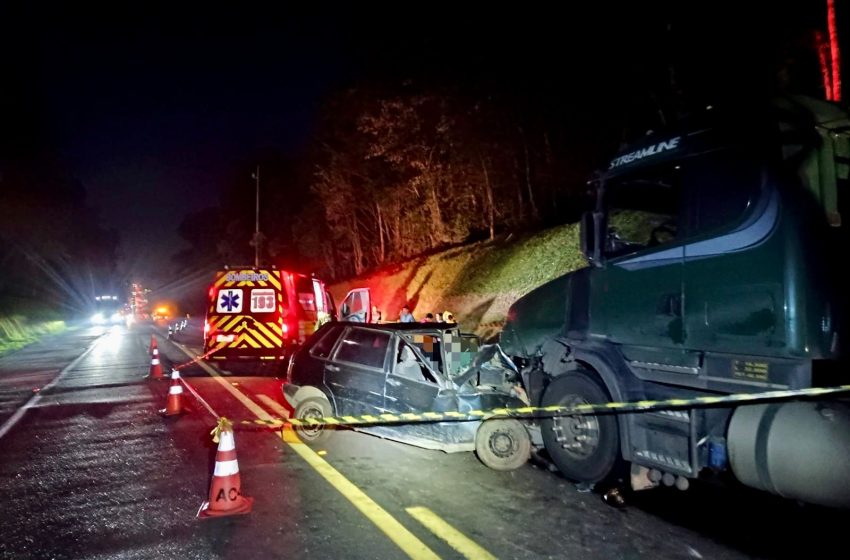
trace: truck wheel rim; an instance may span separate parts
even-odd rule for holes
[[[594,454],[599,447],[600,435],[599,419],[591,415],[582,415],[580,416],[567,416],[553,418],[552,430],[555,432],[556,440],[567,454],[577,459],[586,459]],[[563,402],[564,406],[574,406],[590,403],[578,395],[567,395]]]

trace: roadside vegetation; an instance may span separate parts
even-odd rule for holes
[[[27,320],[24,316],[15,315],[4,317],[0,316],[0,357],[38,340],[41,336],[60,332],[66,328],[65,322],[60,320]]]
[[[397,321],[402,305],[408,304],[417,320],[423,320],[428,312],[435,314],[450,311],[464,329],[488,338],[498,333],[504,323],[509,306],[520,297],[548,281],[586,265],[579,248],[578,224],[569,224],[519,236],[510,236],[483,241],[412,259],[330,286],[336,302],[341,302],[348,290],[358,287],[370,287],[374,304],[382,311],[384,321]]]

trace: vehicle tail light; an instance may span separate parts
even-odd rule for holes
[[[208,321],[205,320],[204,327],[204,337],[206,338],[209,333],[210,329],[210,325],[209,325]]]

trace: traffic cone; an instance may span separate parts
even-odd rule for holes
[[[151,341],[149,349],[149,351],[152,355],[153,351],[153,350],[157,348],[157,344],[156,339],[154,335],[151,335]]]
[[[253,498],[243,496],[241,492],[241,482],[236,454],[234,436],[231,422],[222,416],[213,432],[213,441],[218,443],[215,466],[209,494],[209,501],[202,503],[197,516],[202,518],[218,517],[250,513],[253,503]]]
[[[170,325],[168,325],[167,337],[170,339],[172,338],[172,326]]]
[[[159,358],[158,348],[153,348],[152,352],[152,356],[149,374],[149,377],[155,379],[160,379],[164,378]]]
[[[183,389],[180,379],[179,370],[173,369],[171,375],[172,383],[169,389],[169,393],[167,399],[166,408],[160,411],[163,415],[168,416],[178,415],[182,413]]]

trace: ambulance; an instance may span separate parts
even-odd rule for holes
[[[324,323],[336,317],[335,303],[321,280],[310,276],[278,269],[273,267],[259,268],[241,267],[217,271],[208,292],[208,304],[204,329],[204,351],[209,354],[209,359],[227,362],[250,362],[283,360]]]

